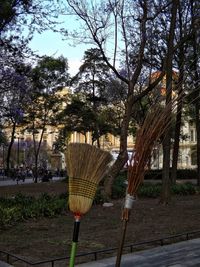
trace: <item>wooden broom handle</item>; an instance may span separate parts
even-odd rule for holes
[[[123,220],[122,228],[122,232],[120,240],[119,248],[118,249],[116,261],[116,265],[115,265],[116,267],[120,267],[121,262],[121,258],[123,250],[124,243],[126,232],[127,224],[128,220]]]

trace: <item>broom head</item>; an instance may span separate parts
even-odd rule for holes
[[[66,162],[67,170],[69,178],[69,207],[72,212],[77,215],[82,215],[88,212],[92,205],[93,200],[96,192],[97,187],[100,181],[104,176],[108,168],[109,164],[112,160],[112,156],[109,152],[102,150],[91,145],[83,143],[72,143],[68,145],[66,152]]]

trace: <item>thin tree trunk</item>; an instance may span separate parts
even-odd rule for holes
[[[177,107],[176,122],[175,127],[174,142],[172,160],[172,165],[171,180],[172,184],[176,184],[177,174],[178,159],[179,151],[180,135],[181,127],[182,111],[183,103],[182,99],[183,87],[184,71],[185,55],[185,50],[183,42],[180,46],[178,58],[179,73],[178,84],[177,89],[178,87],[178,102]],[[183,31],[182,14],[182,10],[180,5],[179,7],[178,13],[179,15],[179,24],[180,40],[182,40],[184,36],[183,35]]]
[[[172,94],[172,78],[173,74],[172,67],[173,57],[174,39],[176,22],[176,18],[179,1],[178,0],[174,0],[172,4],[172,8],[171,13],[172,14],[171,19],[170,29],[168,43],[167,59],[166,64],[166,104],[170,103],[171,102]],[[170,200],[170,161],[171,139],[171,127],[168,127],[170,128],[166,131],[163,143],[163,164],[162,185],[162,189],[160,202],[164,204],[167,204]],[[171,115],[169,112],[169,116],[171,117]]]
[[[6,160],[6,174],[9,175],[10,169],[10,162],[12,147],[14,142],[15,134],[16,127],[16,123],[14,121],[12,131],[11,138],[8,148]]]
[[[34,130],[33,131],[33,135],[34,147],[35,163],[35,168],[34,183],[37,183],[38,181],[38,162],[39,156],[41,145],[43,138],[44,132],[46,125],[46,120],[45,120],[43,124],[42,130],[40,138],[38,145],[39,146],[37,146],[34,133]],[[33,124],[33,129],[36,129],[34,127],[34,122]],[[46,113],[46,118],[47,118],[48,113],[47,115]]]
[[[122,169],[128,158],[127,153],[127,142],[128,130],[131,112],[132,110],[132,104],[131,102],[127,102],[126,105],[126,111],[123,120],[121,128],[120,141],[120,149],[119,154],[115,162],[111,168],[108,175],[107,176],[104,183],[104,191],[105,198],[110,198],[112,194],[112,186],[115,178],[121,169]]]
[[[199,100],[197,100],[197,102],[195,106],[195,116],[196,124],[197,140],[197,186],[200,186],[200,118],[199,114],[200,106]]]
[[[191,4],[192,22],[192,28],[194,32],[194,33],[192,37],[193,57],[193,60],[192,69],[194,77],[193,77],[195,85],[194,89],[195,91],[195,118],[196,122],[197,142],[197,185],[200,186],[200,116],[199,112],[200,108],[200,99],[199,101],[200,94],[198,89],[199,87],[199,79],[200,79],[198,71],[198,60],[197,33],[198,30],[196,25],[194,24],[196,23],[195,20],[197,18],[195,15],[196,12],[197,14],[198,6],[198,1],[195,1],[191,0]],[[194,9],[196,8],[197,10]]]
[[[172,163],[171,180],[172,184],[176,184],[177,174],[178,159],[179,151],[180,132],[181,128],[182,109],[182,99],[180,99],[177,108],[176,123],[175,127],[174,142],[173,148]]]
[[[172,184],[176,184],[177,174],[178,157],[179,151],[180,133],[181,128],[182,110],[183,103],[181,95],[182,95],[183,89],[183,80],[184,66],[183,68],[184,62],[184,50],[183,46],[180,47],[179,66],[179,70],[178,89],[179,98],[177,106],[176,122],[175,127],[174,142],[172,160],[172,165],[171,180]]]
[[[163,141],[163,164],[162,183],[162,189],[160,202],[163,204],[168,204],[170,201],[171,196],[170,191],[170,185],[171,187],[170,178],[170,160],[171,142],[171,132],[168,131]]]

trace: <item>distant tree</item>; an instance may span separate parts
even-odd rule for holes
[[[57,114],[59,113],[62,106],[63,100],[62,96],[59,92],[67,83],[69,75],[68,74],[68,67],[67,60],[61,57],[57,59],[50,57],[44,57],[37,65],[32,71],[32,79],[34,91],[32,92],[30,105],[26,108],[26,117],[27,123],[26,130],[30,132],[32,135],[34,147],[35,167],[35,181],[37,184],[38,176],[38,162],[44,134],[46,130],[48,125],[52,125],[56,126],[58,122],[55,119]]]
[[[31,83],[28,75],[30,68],[22,64],[20,64],[15,66],[15,68],[11,67],[2,68],[1,75],[2,79],[2,83],[0,87],[3,86],[6,92],[3,96],[1,103],[1,111],[0,115],[1,123],[6,127],[11,128],[11,135],[8,139],[8,150],[6,162],[7,162],[7,170],[9,173],[10,163],[10,158],[13,144],[15,139],[16,129],[24,123],[24,112],[25,106],[30,102]]]
[[[95,44],[100,51],[103,59],[112,72],[127,86],[127,93],[124,105],[125,108],[121,125],[120,138],[120,152],[118,157],[111,169],[106,180],[105,185],[106,194],[111,196],[111,187],[116,175],[124,165],[127,159],[127,139],[130,121],[132,117],[133,106],[151,91],[162,79],[165,74],[166,66],[165,64],[168,57],[166,46],[162,46],[164,37],[169,36],[170,21],[169,20],[170,15],[164,16],[165,10],[171,10],[172,2],[154,1],[148,1],[144,0],[140,1],[111,1],[99,2],[95,4],[88,1],[67,0],[72,12],[81,20],[81,30],[73,35],[73,37],[85,42]],[[146,73],[146,78],[151,76],[152,69],[161,71],[161,75],[153,83],[149,83],[144,86],[138,86],[138,83]],[[165,30],[160,31],[158,26],[161,19],[165,24]],[[118,61],[123,66],[124,72],[122,73],[118,67]],[[152,35],[152,31],[156,26],[157,32]],[[149,71],[147,68],[149,65]]]
[[[82,95],[82,104],[75,102],[71,104],[73,110],[74,105],[78,104],[81,112],[82,129],[84,127],[84,136],[87,131],[91,131],[92,135],[92,142],[97,142],[97,146],[100,147],[100,137],[105,134],[110,133],[116,132],[116,123],[114,127],[113,118],[117,118],[114,114],[115,109],[108,106],[114,103],[110,101],[112,96],[107,93],[109,92],[108,87],[112,85],[111,78],[109,67],[105,63],[101,54],[100,50],[96,48],[92,48],[84,52],[83,64],[80,66],[78,74],[72,79],[72,81],[74,88],[74,92]],[[81,114],[78,111],[76,115]],[[78,124],[80,128],[80,123],[78,123]],[[112,116],[107,115],[109,114],[112,115]]]
[[[178,11],[177,20],[176,39],[181,43],[175,55],[175,61],[177,65],[177,72],[176,85],[173,89],[179,97],[177,108],[176,120],[174,134],[174,141],[173,148],[172,163],[171,180],[174,185],[176,182],[177,174],[177,170],[179,151],[179,146],[181,134],[182,116],[183,110],[183,106],[184,102],[181,96],[184,92],[184,87],[186,87],[186,79],[187,75],[186,60],[188,47],[189,43],[185,41],[185,43],[181,42],[189,33],[191,29],[190,20],[191,14],[190,10],[190,6],[186,1],[181,1],[179,7]]]
[[[108,107],[100,109],[98,113],[94,112],[94,111],[90,103],[84,99],[77,95],[74,95],[71,100],[71,102],[66,107],[59,115],[61,124],[65,126],[61,129],[61,133],[65,133],[65,136],[72,132],[77,132],[83,134],[85,138],[85,142],[88,143],[88,132],[90,132],[92,139],[92,143],[96,142],[100,137],[109,133],[116,135],[119,131],[117,127],[117,117],[116,113],[112,107]],[[97,129],[97,124],[98,126],[98,132]],[[100,143],[98,145],[100,148]]]
[[[59,115],[60,120],[61,120],[63,125],[64,125],[63,129],[61,131],[67,135],[69,133],[73,132],[77,132],[83,134],[85,137],[85,142],[87,142],[87,133],[92,130],[92,125],[95,119],[95,116],[90,107],[83,101],[77,96],[76,95],[72,97],[71,102],[66,107]]]
[[[172,100],[172,90],[173,72],[174,42],[176,25],[176,21],[179,2],[178,0],[174,0],[171,7],[170,21],[170,25],[169,32],[167,40],[167,49],[166,70],[166,105],[168,105]],[[163,165],[162,184],[161,203],[167,204],[170,200],[170,162],[171,158],[170,156],[171,151],[172,123],[167,130],[166,129],[165,136],[163,142]],[[173,114],[169,112],[170,120],[171,122],[172,115]]]

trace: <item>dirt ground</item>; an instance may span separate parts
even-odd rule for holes
[[[126,239],[126,244],[134,243],[147,240],[154,239],[185,232],[199,230],[200,214],[200,195],[194,195],[192,196],[184,196],[174,197],[169,205],[165,206],[159,204],[159,199],[138,199],[135,203],[128,223]],[[0,249],[33,261],[43,260],[53,258],[69,256],[73,230],[73,216],[68,210],[66,213],[58,217],[50,219],[45,219],[29,220],[21,223],[8,229],[0,231]],[[78,248],[77,253],[87,252],[109,248],[118,246],[122,223],[120,218],[123,205],[123,200],[115,200],[112,207],[104,207],[101,205],[94,205],[88,214],[83,217],[81,221]],[[7,187],[0,187],[0,196],[10,196],[19,192],[29,194],[39,194],[42,192],[49,192],[53,194],[66,192],[66,184],[62,182],[50,183],[27,185],[19,185]],[[67,266],[65,261],[53,265],[57,267]],[[13,266],[29,266],[16,262]],[[37,265],[42,267],[51,266],[52,265]]]

